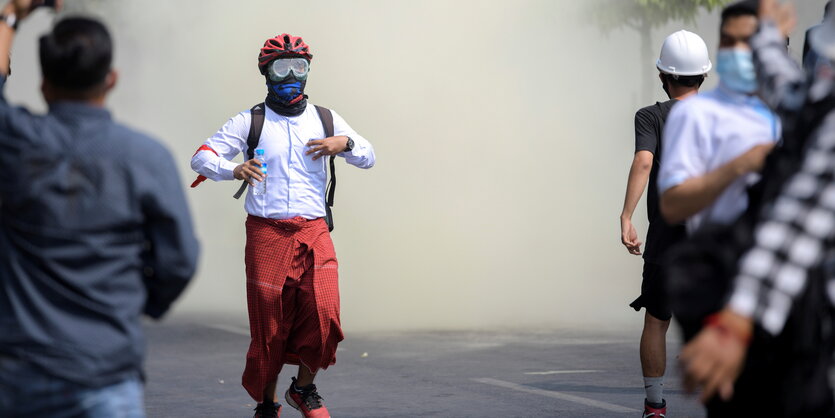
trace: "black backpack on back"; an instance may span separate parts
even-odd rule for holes
[[[265,108],[263,102],[253,106],[251,109],[251,121],[249,133],[247,139],[247,154],[246,161],[253,159],[255,150],[258,146],[265,118]],[[330,180],[326,188],[326,221],[330,232],[334,229],[334,225],[332,213],[332,209],[336,184],[335,167],[335,156],[331,155],[329,159],[330,175]],[[314,105],[320,118],[326,138],[334,136],[334,129],[333,116],[330,110],[320,106]],[[245,179],[238,190],[233,197],[239,199],[249,184]]]

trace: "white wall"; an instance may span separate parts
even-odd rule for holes
[[[303,36],[315,54],[307,89],[311,101],[334,109],[375,145],[379,164],[368,172],[340,164],[334,238],[340,262],[344,328],[351,330],[438,328],[547,327],[566,325],[637,326],[643,318],[626,306],[639,292],[641,263],[620,246],[618,218],[633,147],[633,115],[639,106],[640,74],[655,74],[654,61],[641,62],[637,34],[623,29],[606,37],[586,22],[581,1],[430,1],[380,0],[281,2],[276,1],[69,1],[71,10],[92,9],[109,23],[117,42],[116,64],[122,79],[109,104],[117,119],[160,137],[178,157],[184,186],[194,178],[187,162],[195,149],[231,116],[263,99],[266,90],[255,63],[262,41],[283,31]],[[200,188],[187,190],[203,250],[199,273],[176,310],[241,313],[245,308],[243,265],[243,203],[230,198],[238,184],[205,183]],[[47,28],[50,18],[41,12],[21,29],[13,55],[13,73],[6,96],[42,111],[34,36]],[[660,46],[665,35],[684,27],[701,34],[715,52],[718,18],[716,12],[698,18],[695,25],[671,24],[654,32],[654,45]],[[802,0],[800,29],[818,21],[824,0]],[[644,202],[634,216],[641,234],[646,231]],[[802,36],[796,37],[794,48],[802,48]]]

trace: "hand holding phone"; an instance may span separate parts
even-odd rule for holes
[[[63,7],[63,0],[11,0],[7,7],[12,7],[18,22],[22,21],[38,8],[45,7],[58,11]]]

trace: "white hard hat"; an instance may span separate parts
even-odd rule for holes
[[[702,38],[695,34],[684,30],[681,30],[668,36],[664,41],[659,58],[656,65],[661,72],[674,75],[687,76],[705,75],[712,69],[712,64],[709,58],[708,49]]]

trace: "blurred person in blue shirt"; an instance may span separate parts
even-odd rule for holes
[[[35,115],[0,98],[0,163],[6,169],[0,172],[0,314],[0,417],[144,417],[142,371],[144,340],[140,319],[143,314],[159,319],[187,285],[195,270],[198,248],[182,187],[171,153],[155,139],[113,121],[104,101],[117,82],[117,74],[111,67],[113,48],[108,30],[96,20],[70,16],[57,22],[51,32],[39,38],[39,50],[43,79],[41,90],[50,110],[45,115]],[[8,55],[18,24],[33,11],[33,0],[14,0],[4,7],[0,21],[0,56]],[[0,61],[0,90],[10,72],[10,61]]]

